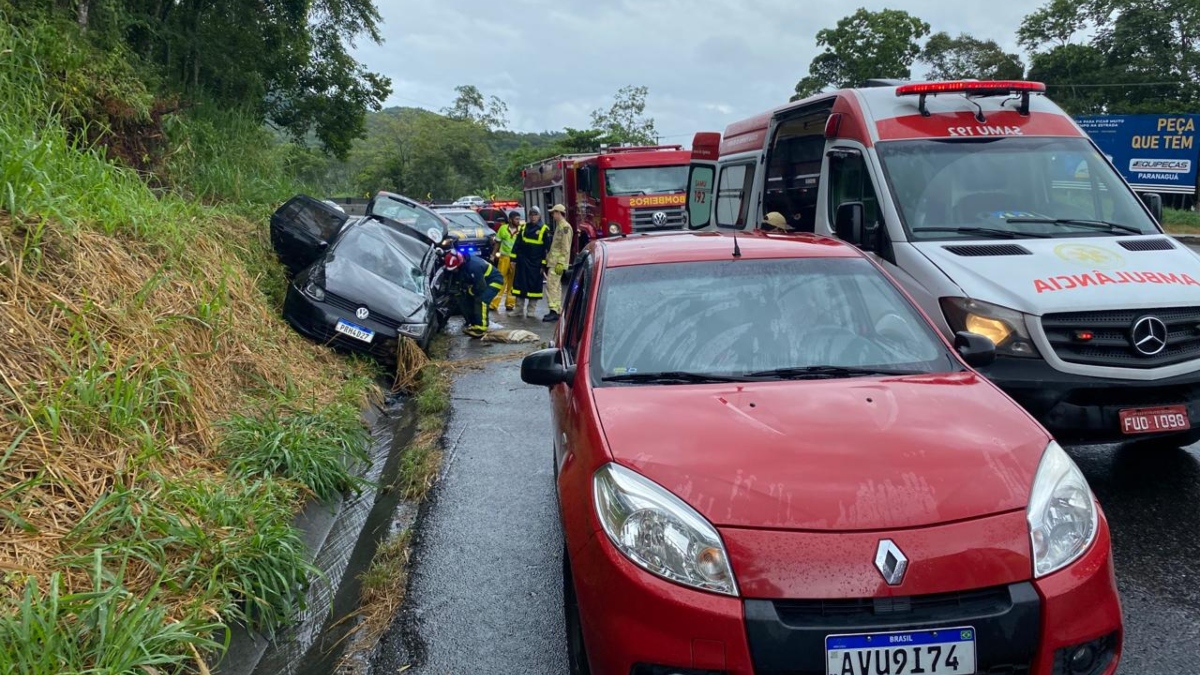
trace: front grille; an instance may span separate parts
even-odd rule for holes
[[[1044,315],[1042,325],[1048,340],[1058,357],[1067,362],[1080,364],[1143,369],[1161,367],[1200,358],[1200,306],[1157,309],[1062,313]],[[1165,349],[1153,356],[1145,356],[1135,350],[1131,338],[1131,332],[1135,322],[1146,316],[1157,317],[1165,323],[1168,330]],[[1076,338],[1079,331],[1092,332],[1093,338],[1085,342]]]
[[[755,672],[761,675],[825,675],[827,665],[825,657],[826,638],[831,635],[935,629],[972,626],[976,633],[977,673],[987,675],[1029,675],[1041,632],[1040,598],[1030,582],[958,592],[906,597],[817,600],[744,600],[748,640]]]
[[[998,244],[994,245],[950,245],[943,247],[948,251],[957,255],[967,257],[981,257],[1027,255],[1032,255],[1031,251],[1019,245],[1013,244]]]
[[[978,590],[908,597],[821,600],[780,600],[773,603],[782,623],[795,627],[826,625],[832,620],[838,622],[848,619],[866,620],[879,619],[913,622],[938,621],[949,615],[985,615],[1006,611],[1012,604],[1008,586]]]
[[[1169,250],[1173,250],[1175,247],[1171,240],[1163,238],[1156,239],[1125,241],[1119,241],[1118,244],[1127,250],[1137,252]]]
[[[325,302],[330,305],[348,312],[348,320],[353,320],[356,311],[361,307],[366,306],[333,293],[326,291],[325,296]],[[403,322],[398,321],[372,310],[368,307],[370,320],[392,330],[397,330]]]
[[[668,229],[679,229],[684,227],[684,207],[680,206],[659,207],[636,209],[632,210],[631,214],[632,228],[634,232]],[[666,219],[665,224],[659,225],[654,222],[655,213],[665,213]]]

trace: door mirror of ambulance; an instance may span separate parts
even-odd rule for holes
[[[1140,197],[1143,202],[1151,213],[1157,223],[1161,225],[1163,218],[1163,203],[1161,195],[1156,193],[1141,193]]]
[[[560,384],[568,384],[574,379],[576,371],[575,366],[564,366],[562,349],[552,348],[538,351],[528,355],[523,359],[521,369],[521,378],[524,383],[539,386],[552,387]]]
[[[864,205],[860,202],[848,202],[838,206],[835,218],[835,233],[840,239],[856,246],[863,246],[863,237]]]
[[[965,362],[972,367],[978,368],[989,365],[995,360],[996,352],[996,346],[990,339],[982,335],[965,331],[961,331],[955,334],[954,345],[956,350]]]

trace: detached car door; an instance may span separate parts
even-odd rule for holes
[[[280,261],[291,275],[297,274],[315,262],[348,220],[348,216],[343,212],[321,201],[305,195],[299,195],[288,201],[273,214],[270,220],[270,233],[272,245]]]

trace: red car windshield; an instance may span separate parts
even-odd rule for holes
[[[918,373],[948,372],[960,368],[931,327],[899,292],[868,262],[861,259],[787,259],[656,264],[606,269],[598,302],[592,358],[597,379],[615,376],[671,372],[702,374],[747,375],[764,371],[828,367]]]

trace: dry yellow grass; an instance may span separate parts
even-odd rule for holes
[[[114,484],[139,482],[147,469],[168,476],[221,477],[221,466],[216,460],[216,422],[250,405],[245,392],[252,388],[300,391],[318,408],[336,398],[349,373],[344,361],[294,335],[277,316],[242,264],[230,255],[231,245],[255,246],[262,229],[238,219],[203,223],[183,254],[172,254],[140,241],[106,236],[84,229],[69,232],[51,224],[35,239],[31,226],[0,215],[0,459],[0,569],[45,577],[67,551],[63,537]],[[125,582],[134,592],[154,579],[135,574]],[[97,406],[80,403],[88,394],[100,397]],[[88,581],[75,575],[67,579],[73,585]]]

